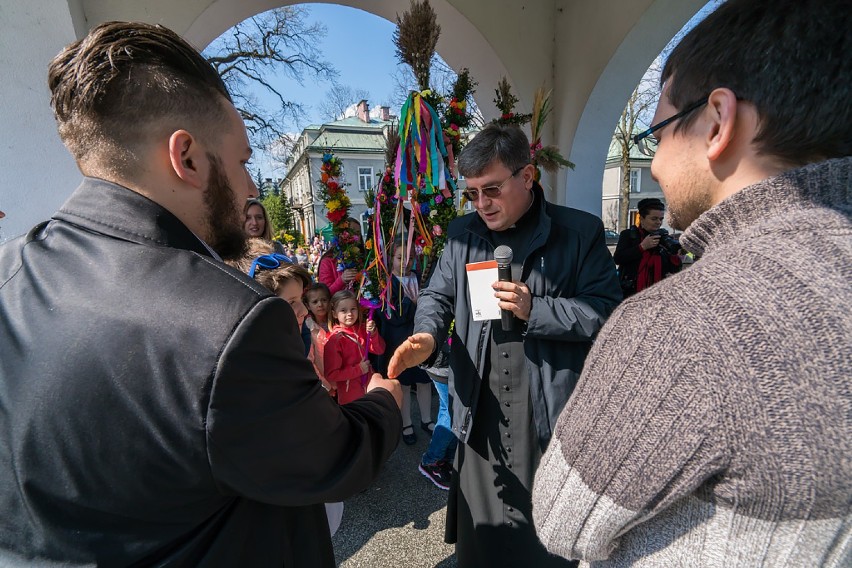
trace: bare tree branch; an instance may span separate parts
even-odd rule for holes
[[[308,10],[304,6],[294,5],[274,9],[239,23],[215,41],[204,51],[204,55],[220,75],[231,93],[236,106],[246,122],[252,145],[257,148],[267,148],[285,136],[289,125],[297,123],[304,115],[304,107],[289,100],[269,78],[274,77],[287,77],[302,84],[307,77],[331,81],[338,75],[331,63],[323,59],[322,54],[316,46],[326,34],[326,27],[319,23],[308,23]],[[274,108],[266,108],[251,92],[251,85],[259,86],[275,99]]]
[[[351,106],[361,101],[370,99],[370,93],[363,89],[353,89],[351,86],[334,83],[331,88],[326,91],[325,98],[319,105],[318,109],[322,117],[328,120],[337,120],[343,118],[347,109]]]
[[[660,94],[659,80],[660,72],[660,62],[659,57],[650,67],[630,96],[624,109],[616,125],[614,136],[620,155],[621,175],[618,223],[618,228],[622,230],[629,226],[630,169],[630,153],[634,145],[632,136],[650,125],[650,122]]]

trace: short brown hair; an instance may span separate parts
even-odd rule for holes
[[[216,126],[226,119],[226,108],[223,103],[232,101],[221,78],[199,52],[174,32],[160,25],[125,22],[108,22],[95,27],[83,38],[64,48],[50,63],[48,73],[51,103],[62,140],[79,164],[131,176],[141,171],[139,149],[157,134],[184,128],[209,139],[215,136]]]
[[[505,125],[494,123],[490,123],[483,128],[465,147],[459,156],[458,165],[459,172],[466,177],[478,177],[493,163],[497,161],[512,171],[517,170],[530,163],[530,148],[529,141],[525,133],[516,125]]]
[[[312,280],[309,272],[301,266],[293,263],[282,263],[279,267],[271,269],[256,269],[254,279],[260,284],[275,294],[288,282],[292,280],[300,280],[304,288],[311,286]],[[254,260],[263,255],[269,255],[275,253],[273,244],[269,241],[259,238],[250,238],[247,243],[247,252],[240,258],[233,261],[227,261],[228,264],[247,274]]]
[[[775,157],[795,166],[831,158],[845,157],[852,153],[852,109],[848,88],[852,80],[852,33],[852,4],[847,0],[729,0],[689,32],[672,52],[665,64],[661,77],[661,85],[669,81],[668,100],[677,109],[683,109],[693,103],[706,99],[715,88],[724,87],[731,90],[740,98],[753,104],[758,114],[759,126],[754,143],[761,154]],[[691,113],[676,123],[674,132],[686,130],[698,117],[699,113]]]

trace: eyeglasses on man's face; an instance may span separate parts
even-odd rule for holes
[[[685,109],[670,117],[652,126],[646,130],[633,136],[633,140],[641,154],[650,157],[654,156],[657,148],[658,140],[653,134],[666,126],[699,108],[708,102],[708,96],[687,106]]]
[[[483,187],[478,189],[474,188],[469,188],[462,191],[462,195],[470,202],[475,202],[479,199],[480,193],[489,199],[493,199],[499,196],[503,186],[525,168],[527,166],[521,166],[511,173],[512,174],[501,183],[497,185]]]
[[[283,265],[293,264],[291,259],[283,254],[276,253],[265,255],[261,255],[253,260],[248,273],[249,278],[253,278],[258,269],[272,269],[277,268]]]

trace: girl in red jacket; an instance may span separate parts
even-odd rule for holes
[[[375,322],[370,319],[365,325],[359,324],[360,310],[356,297],[351,291],[345,290],[333,294],[331,301],[331,314],[336,322],[325,346],[323,359],[326,380],[337,384],[338,402],[344,404],[356,400],[365,394],[365,386],[373,371],[367,357],[368,352],[378,355],[383,354],[385,349],[385,342],[377,332]]]

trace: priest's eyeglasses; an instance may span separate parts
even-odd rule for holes
[[[499,196],[504,185],[526,167],[525,165],[518,168],[507,178],[501,183],[497,185],[490,186],[479,188],[466,189],[462,191],[462,195],[470,202],[476,202],[479,198],[480,193],[489,199],[493,199]]]

